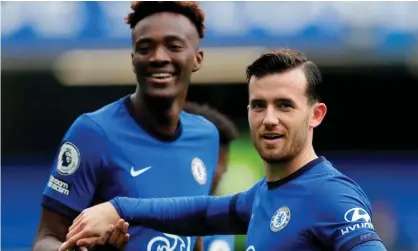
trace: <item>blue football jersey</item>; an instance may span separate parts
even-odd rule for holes
[[[182,112],[177,137],[171,140],[159,140],[145,132],[133,116],[133,108],[129,97],[125,97],[94,112],[81,115],[72,125],[65,135],[58,151],[50,177],[43,194],[43,205],[64,215],[73,218],[84,209],[96,204],[109,200],[117,196],[144,198],[186,196],[208,195],[217,163],[218,158],[219,136],[216,127],[203,117]],[[129,226],[130,239],[125,250],[192,250],[195,243],[195,238],[167,234],[137,226]]]
[[[234,236],[232,235],[216,235],[212,236],[207,236],[203,238],[204,251],[233,251],[234,249]]]
[[[360,187],[353,181],[335,169],[330,162],[321,157],[312,161],[291,175],[277,182],[271,182],[261,181],[248,191],[237,196],[236,203],[236,212],[243,222],[249,222],[247,234],[247,251],[276,250],[296,250],[300,251],[307,250],[338,250],[345,251],[365,242],[375,240],[380,241],[372,223],[372,212],[370,202]]]

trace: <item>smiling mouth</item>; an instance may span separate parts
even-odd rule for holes
[[[262,137],[263,139],[271,141],[269,140],[276,140],[281,138],[284,136],[281,134],[264,134]]]
[[[164,79],[173,77],[174,74],[170,73],[166,73],[160,72],[162,73],[154,73],[148,74],[148,77],[151,78],[160,79]]]

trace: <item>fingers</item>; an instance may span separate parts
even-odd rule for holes
[[[121,233],[116,241],[116,247],[121,247],[125,245],[128,242],[129,238],[129,234],[127,232],[129,225],[129,223],[125,222],[124,221],[123,226]]]
[[[60,246],[59,251],[63,251],[72,250],[71,248],[75,246],[69,242],[65,242]]]
[[[129,223],[128,222],[124,222],[123,225],[122,233],[123,231],[123,233],[127,233],[129,227]]]
[[[84,246],[80,246],[82,247],[79,247],[79,251],[88,251],[88,248]]]
[[[128,241],[130,236],[127,232],[129,227],[129,223],[125,222],[123,219],[119,219],[117,223],[115,229],[110,237],[108,241],[111,245],[116,247],[118,248],[122,248]]]
[[[82,230],[83,225],[82,221],[83,223],[81,216],[78,221],[74,221],[73,225],[70,226],[69,231],[66,236],[67,239],[69,239]]]
[[[111,236],[115,229],[115,227],[112,223],[112,225],[109,225],[106,230],[105,233],[101,235],[99,239],[96,243],[96,244],[101,245],[103,245],[107,243],[110,236]]]
[[[82,246],[89,246],[94,243],[94,241],[98,239],[100,237],[93,234],[93,235],[87,230],[81,230],[81,231],[77,233],[66,241],[63,245],[61,250],[65,250],[65,248],[73,247],[76,246],[77,241],[82,239],[86,239],[89,238],[90,240],[89,241],[87,244]],[[97,239],[90,239],[90,238],[92,238],[94,237]]]
[[[83,215],[83,212],[81,213],[74,219],[72,224],[69,229],[70,232],[73,228],[77,227],[80,222],[81,219]]]
[[[84,246],[101,245],[105,245],[109,237],[113,232],[115,227],[114,225],[109,225],[103,235],[99,237],[94,237],[84,238],[77,241],[76,244],[78,246]]]
[[[123,229],[124,221],[123,219],[119,219],[116,224],[115,229],[112,233],[109,239],[109,243],[113,245],[115,245]]]
[[[76,246],[82,246],[84,247],[91,246],[97,243],[97,242],[99,238],[100,237],[92,237],[88,238],[85,238],[81,239],[76,242]]]
[[[124,237],[124,240],[123,241],[125,245],[129,240],[130,236],[129,233],[126,233]]]

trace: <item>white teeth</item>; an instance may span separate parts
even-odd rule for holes
[[[172,74],[170,73],[155,73],[151,74],[151,77],[156,78],[167,78],[172,76]]]
[[[265,138],[278,138],[282,136],[278,134],[277,134],[273,135],[264,135]]]

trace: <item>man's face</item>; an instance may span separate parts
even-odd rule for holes
[[[272,163],[287,161],[297,156],[312,138],[312,134],[313,128],[319,125],[326,113],[326,108],[325,103],[310,105],[306,94],[307,80],[302,69],[297,68],[282,73],[272,74],[259,78],[254,76],[250,79],[249,86],[249,97],[248,116],[252,140],[257,150],[264,161]]]
[[[133,42],[132,65],[142,92],[146,95],[153,97],[166,98],[174,98],[181,94],[187,93],[187,89],[189,84],[192,72],[199,70],[203,57],[203,53],[198,50],[199,38],[196,28],[188,18],[182,15],[168,12],[164,12],[154,14],[141,20],[133,29]]]

